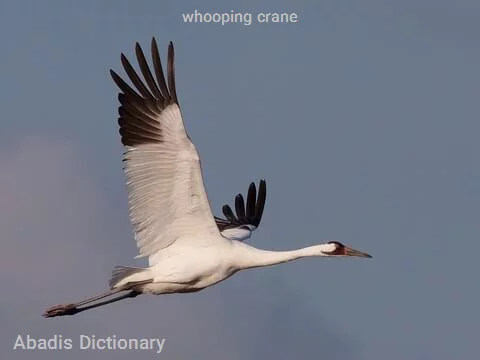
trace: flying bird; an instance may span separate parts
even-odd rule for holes
[[[271,251],[258,249],[245,243],[259,225],[262,218],[266,197],[266,182],[262,179],[257,190],[254,182],[248,189],[246,205],[242,195],[238,194],[235,199],[235,213],[228,204],[223,206],[223,218],[213,216],[204,186],[199,155],[185,128],[176,91],[173,42],[169,43],[165,78],[155,37],[151,41],[152,71],[139,44],[135,48],[136,56],[143,80],[125,55],[121,53],[121,63],[133,87],[126,82],[115,71],[109,70],[113,80],[120,90],[118,95],[119,131],[125,151],[123,157],[129,204],[129,213],[139,254],[137,258],[147,257],[149,266],[145,268],[119,266],[115,268],[109,283],[110,291],[76,303],[58,305],[48,308],[42,316],[51,317],[76,314],[83,311],[142,294],[163,294],[196,292],[225,280],[240,270],[279,264],[306,257],[358,257],[371,258],[369,254],[351,248],[337,241],[333,241],[290,251]]]

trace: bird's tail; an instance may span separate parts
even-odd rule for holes
[[[109,285],[111,289],[115,288],[116,287],[124,280],[129,277],[133,275],[141,272],[145,272],[145,268],[130,267],[124,266],[118,266],[113,269],[112,275],[109,281]]]

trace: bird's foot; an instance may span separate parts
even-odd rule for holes
[[[47,318],[50,317],[60,316],[67,315],[72,315],[79,311],[75,304],[64,304],[60,305],[52,306],[44,312],[43,316]]]

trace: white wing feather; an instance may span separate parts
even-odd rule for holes
[[[244,226],[242,227],[232,228],[228,228],[221,231],[221,235],[225,238],[229,239],[230,240],[242,241],[242,242],[249,239],[254,231],[255,231],[256,227],[252,226],[248,227],[249,226]]]
[[[142,80],[123,54],[121,59],[126,72],[136,89],[136,91],[112,70],[111,75],[120,89],[119,125],[123,144],[126,150],[124,156],[124,168],[129,196],[129,212],[140,257],[148,256],[150,265],[154,265],[161,257],[160,252],[175,243],[180,243],[189,247],[209,245],[218,241],[223,241],[211,212],[203,182],[198,152],[186,133],[175,90],[174,58],[173,43],[169,45],[167,71],[167,82],[165,79],[156,42],[152,39],[152,56],[156,81],[147,63],[141,47],[137,44],[136,49],[137,58],[144,79]]]
[[[180,110],[175,103],[167,107],[158,118],[162,130],[163,142],[158,144],[144,144],[133,147],[126,146],[124,171],[126,175],[129,197],[130,217],[135,230],[135,237],[139,251],[139,257],[150,256],[170,245],[181,236],[209,233],[218,234],[204,187],[197,150],[193,144],[188,138],[184,130]],[[199,241],[207,237],[199,236]]]

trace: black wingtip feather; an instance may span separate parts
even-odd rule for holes
[[[246,219],[245,206],[244,200],[242,195],[240,194],[238,194],[235,198],[235,206],[237,218],[242,221],[242,220]]]
[[[176,92],[175,76],[174,55],[174,48],[172,40],[169,44],[168,50],[167,65],[167,69],[168,85],[173,102],[178,103],[178,100]]]
[[[114,71],[110,70],[111,77],[120,90],[118,98],[121,105],[119,109],[119,117],[120,133],[122,137],[122,143],[127,146],[135,146],[147,143],[157,143],[162,141],[161,126],[158,120],[160,115],[165,108],[174,103],[178,104],[175,83],[174,58],[173,42],[169,43],[167,63],[167,80],[165,78],[155,37],[152,37],[151,48],[153,71],[151,71],[140,44],[136,42],[135,47],[136,58],[141,72],[136,71],[126,56],[122,52],[120,57],[122,65],[129,80],[133,87],[126,82]]]
[[[236,214],[234,214],[230,206],[226,204],[221,208],[226,219],[215,217],[215,220],[220,231],[229,228],[235,228],[244,225],[253,225],[256,229],[259,225],[262,218],[266,200],[266,181],[261,178],[259,185],[257,195],[257,189],[255,183],[251,183],[248,190],[246,208],[243,196],[242,194],[238,194],[235,198],[235,208]]]
[[[144,78],[147,83],[148,87],[152,93],[155,98],[162,98],[162,95],[153,77],[142,49],[137,41],[135,49],[137,60],[140,66],[140,69]]]
[[[249,220],[253,220],[255,215],[256,201],[256,186],[254,182],[252,182],[249,187],[247,196],[246,211],[246,215]]]
[[[267,192],[266,191],[266,182],[263,178],[260,182],[259,187],[257,202],[255,208],[255,220],[254,224],[257,228],[258,227],[260,223],[262,218],[265,205]]]
[[[160,56],[156,40],[152,37],[151,47],[152,61],[154,65],[154,70],[155,74],[162,96],[166,99],[170,99],[169,90],[166,83]]]
[[[232,221],[232,222],[237,220],[230,206],[226,204],[222,207],[222,211],[224,215],[228,220]]]

